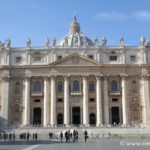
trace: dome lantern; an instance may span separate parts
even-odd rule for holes
[[[70,32],[73,33],[79,33],[80,31],[80,26],[78,22],[77,21],[76,15],[75,17],[74,15],[73,22],[71,24],[70,28]]]

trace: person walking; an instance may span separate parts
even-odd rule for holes
[[[62,130],[60,134],[61,144],[63,140],[63,135]]]
[[[15,141],[16,137],[16,134],[14,132],[12,136],[13,137],[13,141]]]
[[[84,131],[85,143],[87,140],[88,136],[88,132],[86,130]]]

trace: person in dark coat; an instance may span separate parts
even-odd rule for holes
[[[85,143],[87,141],[88,135],[87,131],[86,130],[84,131]]]
[[[27,132],[27,140],[29,140],[30,136],[30,134],[31,133]]]
[[[35,140],[39,139],[38,138],[38,134],[36,132],[35,134]]]
[[[7,136],[5,132],[3,137],[5,141],[7,138]]]
[[[32,136],[33,140],[35,140],[35,136],[34,132]]]
[[[14,132],[12,136],[13,140],[14,142],[16,138],[16,137],[15,133]]]
[[[10,133],[9,133],[9,138],[10,142],[12,138],[12,134]]]
[[[63,140],[63,134],[61,130],[60,137],[62,143]]]
[[[65,134],[66,144],[68,141],[68,132],[66,130]]]

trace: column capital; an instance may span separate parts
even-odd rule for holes
[[[64,80],[68,80],[70,78],[70,74],[66,75],[63,75]]]
[[[82,74],[82,78],[87,79],[87,77],[90,75],[86,74]]]
[[[56,78],[56,75],[50,75],[50,79],[53,80],[57,79]]]
[[[43,76],[43,79],[47,81],[51,78],[48,76]]]
[[[122,80],[127,80],[128,76],[127,74],[121,74],[120,76]]]
[[[103,77],[102,74],[98,74],[100,75],[95,75],[96,79],[98,80],[99,78],[99,80]]]
[[[32,78],[30,76],[27,76],[23,77],[23,80],[30,80]]]
[[[3,76],[2,79],[4,81],[9,82],[10,78],[10,76]]]
[[[150,75],[148,74],[142,74],[141,77],[145,80],[149,80],[150,79]]]
[[[104,75],[102,76],[104,80],[108,80],[109,76],[110,75]]]

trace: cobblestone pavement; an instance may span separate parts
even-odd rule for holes
[[[16,142],[10,141],[0,141],[0,150],[50,150],[48,149],[57,150],[128,150],[149,150],[150,148],[150,140],[146,139],[148,140],[119,140],[97,139],[88,139],[88,140],[85,144],[85,142],[81,140],[76,143],[64,143],[66,142],[61,143],[57,140],[50,141],[46,140],[41,141],[14,141]]]

